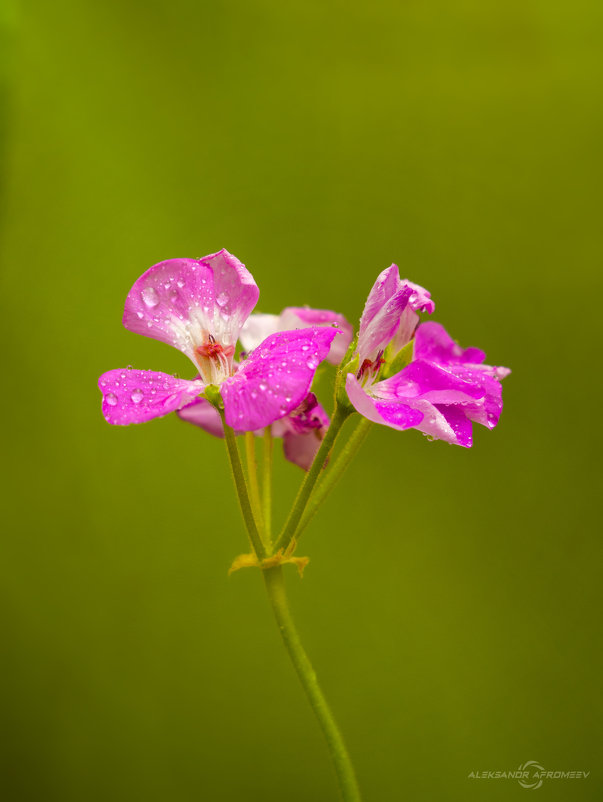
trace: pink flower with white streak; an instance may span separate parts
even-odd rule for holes
[[[338,330],[332,327],[311,326],[293,331],[278,332],[267,338],[238,366],[234,361],[235,348],[241,329],[258,300],[259,290],[252,276],[241,262],[225,250],[200,259],[174,259],[154,265],[136,281],[126,299],[123,323],[129,330],[168,343],[188,356],[200,377],[195,380],[182,380],[161,372],[130,369],[110,370],[99,378],[99,386],[103,395],[102,411],[108,423],[120,425],[144,422],[180,409],[200,395],[208,385],[218,385],[223,402],[226,424],[240,431],[251,431],[263,428],[282,418],[298,407],[307,396],[318,365],[327,357]]]
[[[463,349],[453,341],[441,325],[434,322],[425,322],[419,325],[418,311],[433,312],[434,306],[428,293],[419,286],[399,280],[397,267],[393,265],[380,275],[369,295],[360,324],[358,346],[359,368],[356,373],[348,372],[346,379],[347,395],[354,408],[369,420],[400,430],[415,428],[432,438],[467,447],[472,445],[472,422],[477,422],[491,429],[497,425],[502,409],[502,388],[499,381],[511,372],[508,368],[484,365],[485,353],[475,348]],[[391,359],[414,338],[413,361],[391,376]],[[383,374],[385,369],[389,375],[387,379]]]
[[[305,307],[288,307],[280,315],[264,314],[253,314],[248,318],[239,335],[239,339],[245,351],[251,352],[267,338],[277,332],[313,324],[320,326],[337,327],[338,332],[332,343],[326,360],[338,365],[346,352],[353,336],[353,328],[343,315],[329,310],[322,310]],[[272,436],[282,438],[285,457],[305,470],[309,469],[329,426],[329,417],[311,391],[294,410],[271,425]],[[179,417],[198,426],[214,436],[224,436],[218,412],[206,399],[199,398],[178,411]]]

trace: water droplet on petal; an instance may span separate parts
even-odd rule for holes
[[[183,288],[185,284],[185,281],[181,279],[179,279],[178,278],[177,285],[179,288]]]
[[[113,406],[117,405],[118,401],[117,397],[116,395],[112,393],[108,393],[105,399],[107,403],[111,406]]]
[[[223,307],[227,304],[228,300],[229,300],[228,295],[226,292],[222,292],[216,297],[216,302],[219,307]]]
[[[152,287],[147,287],[142,290],[141,294],[143,301],[147,307],[152,308],[156,307],[159,303],[159,297],[157,291]]]
[[[306,366],[310,369],[312,370],[316,369],[319,363],[318,359],[314,356],[310,356],[306,362]]]
[[[144,396],[143,395],[142,391],[138,389],[136,389],[131,395],[131,401],[135,404],[139,404],[142,400]]]
[[[263,382],[259,384],[259,388],[262,392],[266,391],[267,387],[267,385]]]

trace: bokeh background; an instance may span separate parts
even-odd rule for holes
[[[226,575],[231,559],[246,546],[221,443],[171,417],[138,427],[110,428],[100,415],[99,373],[128,364],[189,375],[187,359],[163,344],[132,335],[121,327],[122,302],[133,281],[152,263],[176,256],[200,256],[225,246],[245,262],[260,285],[262,312],[302,304],[336,309],[356,321],[376,274],[395,260],[404,275],[432,290],[439,319],[462,344],[483,347],[491,363],[512,366],[499,429],[477,431],[472,451],[376,427],[360,457],[306,536],[301,551],[312,557],[303,581],[288,573],[292,604],[304,639],[346,735],[367,800],[507,800],[531,793],[512,781],[467,779],[471,771],[514,769],[529,759],[553,769],[591,771],[588,780],[547,781],[537,794],[554,801],[601,799],[601,553],[599,545],[601,208],[603,111],[603,5],[585,0],[333,2],[101,0],[2,3],[2,297],[4,479],[1,591],[2,798],[12,802],[336,800],[336,789],[321,736],[280,643],[257,571]],[[277,456],[277,514],[284,515],[302,474]]]

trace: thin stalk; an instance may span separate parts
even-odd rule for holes
[[[358,452],[373,425],[366,417],[361,419],[332,465],[329,465],[311,496],[295,533],[297,541],[322,504],[345,472],[347,468]]]
[[[352,412],[340,406],[336,406],[330,425],[312,464],[301,486],[291,512],[275,546],[276,552],[280,549],[286,550],[294,536],[317,480],[326,462],[344,422]]]
[[[271,530],[272,492],[273,441],[271,427],[267,426],[264,431],[263,442],[263,463],[262,492],[262,505],[264,524],[264,537],[267,550],[270,551],[272,534]]]
[[[257,471],[257,463],[255,445],[255,436],[253,432],[246,432],[244,437],[245,441],[245,448],[247,467],[247,475],[250,500],[258,529],[263,535],[264,531],[264,526]]]
[[[290,612],[285,589],[282,567],[278,566],[262,571],[268,595],[284,644],[325,736],[338,780],[343,802],[361,802],[360,792],[352,763],[341,733],[317,680],[316,674],[302,645]]]
[[[219,410],[224,430],[224,436],[235,486],[242,514],[252,547],[258,559],[263,560],[267,555],[253,514],[235,435],[233,429],[226,424],[223,410]]]

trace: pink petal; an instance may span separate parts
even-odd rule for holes
[[[381,273],[370,292],[360,322],[358,344],[357,350],[361,363],[367,359],[373,361],[381,350],[384,350],[393,340],[395,352],[399,350],[409,342],[419,321],[417,311],[433,312],[435,306],[428,292],[418,285],[399,278],[398,267],[394,264]]]
[[[311,465],[329,426],[329,418],[313,393],[309,393],[299,406],[288,415],[272,424],[272,431],[274,436],[282,436],[284,454],[287,459],[305,470],[309,470]]]
[[[349,399],[357,411],[369,420],[400,430],[417,427],[423,418],[422,412],[394,398],[388,399],[381,399],[368,394],[353,373],[348,373],[346,381],[346,388]]]
[[[346,352],[353,337],[353,328],[343,315],[329,310],[313,309],[309,307],[286,307],[279,316],[267,314],[254,314],[249,317],[240,334],[240,339],[245,351],[251,351],[270,335],[279,331],[293,330],[310,326],[337,326],[340,330],[333,342],[327,360],[333,364],[339,364]]]
[[[414,346],[414,359],[425,359],[444,364],[454,362],[479,364],[483,362],[486,356],[484,352],[476,348],[464,349],[453,340],[442,325],[433,321],[426,321],[417,327]]]
[[[242,326],[257,302],[259,291],[252,276],[240,261],[225,250],[200,259],[173,259],[154,265],[135,282],[126,300],[123,322],[125,327],[134,332],[163,341],[181,350],[197,365],[194,348],[207,342],[210,333],[221,346],[235,346]]]
[[[280,331],[311,326],[335,326],[340,330],[333,342],[327,360],[333,364],[339,364],[345,355],[353,336],[353,327],[343,315],[330,310],[316,309],[308,307],[286,307],[280,315]]]
[[[126,425],[134,423],[141,423],[177,410],[189,403],[204,389],[204,383],[198,380],[192,381],[182,380],[161,372],[130,369],[116,369],[104,373],[99,380],[99,387],[103,395],[102,412],[108,423],[116,425]]]
[[[226,423],[233,428],[244,431],[260,429],[283,417],[296,408],[307,395],[318,365],[327,357],[332,342],[339,330],[329,327],[315,327],[278,333],[264,340],[241,365],[237,373],[222,384],[221,393],[224,402]]]
[[[320,429],[316,429],[309,432],[301,434],[297,434],[292,432],[286,432],[283,436],[283,452],[287,460],[297,465],[305,471],[309,470],[320,447],[324,434]]]
[[[470,403],[477,399],[484,399],[485,391],[482,381],[476,381],[476,372],[466,371],[465,374],[448,366],[422,360],[415,360],[393,377],[372,386],[371,392],[380,397],[391,399],[400,398],[407,401],[417,397],[435,403]]]
[[[249,316],[242,328],[239,337],[240,341],[245,352],[250,352],[263,342],[266,338],[280,330],[280,316],[271,314],[256,313]]]
[[[393,263],[390,267],[381,272],[370,291],[360,321],[359,334],[363,335],[370,323],[383,307],[394,295],[397,291],[400,283],[398,266]]]
[[[415,428],[434,439],[442,440],[449,443],[468,447],[472,446],[472,429],[471,422],[466,416],[462,407],[449,406],[431,403],[423,400],[413,401],[413,406],[423,413],[423,419]]]
[[[180,418],[188,422],[198,426],[208,433],[214,436],[223,437],[224,434],[221,419],[218,410],[204,398],[197,398],[191,403],[180,409],[177,413]]]

